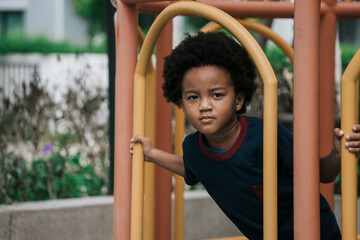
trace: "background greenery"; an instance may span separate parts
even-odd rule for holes
[[[106,53],[106,40],[99,45],[95,46],[91,45],[79,46],[66,41],[60,42],[53,41],[44,36],[28,36],[23,32],[19,31],[15,31],[8,34],[0,38],[0,54],[21,53],[40,53],[44,54],[57,53],[86,53],[90,52],[95,53]]]
[[[0,110],[0,203],[9,203],[21,201],[41,200],[87,196],[107,194],[108,190],[109,159],[107,90],[97,86],[90,88],[86,87],[87,76],[86,72],[79,77],[74,79],[61,96],[63,101],[55,102],[53,96],[44,85],[35,71],[31,83],[23,83],[15,88],[11,95],[2,99]]]

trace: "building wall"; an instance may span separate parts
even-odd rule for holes
[[[23,29],[30,35],[43,35],[53,40],[60,41],[65,40],[77,44],[86,44],[88,41],[87,37],[88,27],[88,23],[74,12],[72,5],[73,0],[0,0],[0,12],[23,12]]]
[[[66,40],[70,40],[75,43],[84,44],[88,43],[87,42],[88,26],[87,22],[76,14],[73,9],[72,4],[73,0],[63,0],[64,2],[64,37]]]
[[[25,10],[24,21],[24,27],[26,32],[31,35],[45,35],[54,40],[55,27],[55,23],[54,12],[55,12],[54,5],[54,1],[44,0],[28,0],[29,3],[27,9]]]

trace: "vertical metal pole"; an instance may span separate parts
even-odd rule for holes
[[[156,113],[156,145],[158,148],[168,152],[172,152],[172,105],[165,100],[162,94],[162,89],[161,87],[163,82],[162,75],[164,60],[164,56],[169,55],[172,48],[172,22],[169,22],[162,32],[158,39],[156,47],[156,71],[157,83],[156,90],[157,94],[156,105],[157,106]],[[155,197],[156,201],[155,206],[155,210],[156,214],[155,219],[155,240],[167,240],[171,239],[171,181],[172,173],[160,167],[156,167],[156,175],[155,180],[156,184]]]
[[[327,12],[321,17],[320,56],[320,126],[320,156],[324,156],[332,151],[333,143],[333,133],[335,118],[335,105],[334,107],[335,99],[335,49],[337,22],[336,16],[331,12]],[[328,201],[333,210],[334,205],[334,184],[332,183],[320,185],[320,191]],[[332,0],[327,0],[328,4],[336,4],[336,1]]]
[[[295,1],[295,7],[294,18],[295,22],[294,29],[294,121],[294,238],[298,240],[306,239],[310,240],[315,239],[320,239],[320,220],[319,197],[319,41],[320,19],[320,0],[303,0],[301,1]]]
[[[184,178],[175,174],[175,185],[174,190],[175,194],[174,209],[174,240],[184,240],[184,200],[183,196],[184,190]],[[184,113],[181,108],[176,107],[175,112],[175,118],[176,122],[175,129],[175,139],[174,154],[181,156],[183,155],[182,148],[182,144],[185,133],[185,117]]]
[[[144,188],[145,199],[144,206],[144,240],[154,240],[155,234],[155,163],[145,162],[145,168],[144,179],[145,177]],[[145,106],[146,110],[145,115],[145,134],[150,140],[155,145],[155,124],[156,106],[155,102],[156,90],[156,74],[151,63],[149,63],[148,68],[148,72],[146,78],[146,101]]]
[[[357,197],[358,165],[358,160],[355,154],[349,152],[345,146],[345,138],[341,138],[341,177],[342,213],[342,239],[347,240],[357,239]],[[358,87],[357,83],[360,73],[360,52],[359,49],[350,62],[343,74],[341,81],[341,128],[344,132],[345,136],[352,132],[352,126],[356,123],[357,117],[356,118],[358,104],[356,103],[357,99],[356,95],[358,92],[356,88]]]
[[[130,199],[131,193],[131,160],[129,157],[129,140],[132,136],[133,114],[133,82],[136,62],[137,60],[137,9],[136,5],[129,5],[125,4],[121,1],[117,1],[117,6],[116,48],[116,57],[115,106],[115,129],[114,140],[115,144],[114,165],[114,209],[113,240],[125,240],[130,239],[130,217],[131,203]]]

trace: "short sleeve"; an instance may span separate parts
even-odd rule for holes
[[[190,185],[194,185],[199,182],[194,173],[192,172],[191,167],[191,158],[193,154],[191,153],[193,150],[195,144],[191,143],[192,139],[193,141],[193,136],[187,136],[184,141],[183,144],[183,158],[185,171],[184,174],[184,180],[186,184]]]
[[[290,175],[293,175],[293,134],[286,129],[282,124],[278,124],[278,156],[279,166],[282,166],[282,169],[289,172]]]

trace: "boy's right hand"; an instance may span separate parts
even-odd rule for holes
[[[149,139],[145,137],[137,135],[137,136],[133,137],[135,138],[130,139],[130,155],[131,159],[133,155],[133,150],[134,144],[139,143],[142,145],[142,148],[144,156],[144,160],[150,162],[151,162],[150,154],[151,152],[154,148],[151,143]]]

